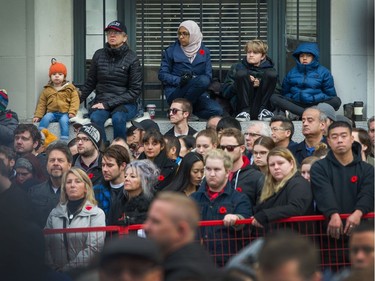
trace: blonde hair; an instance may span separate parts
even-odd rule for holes
[[[96,201],[93,189],[93,186],[91,181],[86,172],[81,169],[76,167],[73,167],[70,169],[63,175],[61,189],[60,203],[64,204],[68,202],[69,201],[68,197],[66,193],[66,184],[67,178],[69,174],[73,174],[85,184],[86,193],[84,202],[88,201],[93,204],[97,206],[97,201]]]
[[[233,166],[233,162],[231,157],[228,153],[223,150],[219,149],[211,149],[207,154],[204,160],[205,160],[205,165],[208,158],[214,159],[218,159],[223,161],[223,164],[226,171],[227,171],[231,170]]]
[[[263,41],[259,39],[255,39],[247,42],[244,49],[247,54],[250,50],[251,50],[256,53],[261,53],[262,55],[266,55],[268,50],[268,45]]]
[[[274,179],[269,169],[268,169],[265,180],[262,190],[260,198],[260,202],[262,202],[266,200],[272,196],[283,188],[284,188],[286,182],[291,178],[292,178],[297,171],[297,168],[296,161],[292,153],[286,148],[280,147],[276,147],[270,151],[267,157],[267,163],[269,162],[269,158],[272,156],[279,156],[287,160],[288,162],[292,162],[293,166],[292,170],[291,171],[282,181],[278,182]]]

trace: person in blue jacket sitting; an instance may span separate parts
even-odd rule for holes
[[[302,116],[304,109],[320,103],[325,103],[329,104],[337,111],[341,105],[341,101],[336,92],[334,85],[334,81],[330,71],[319,63],[319,50],[316,43],[301,43],[294,52],[293,55],[296,61],[296,66],[290,70],[284,79],[282,85],[282,94],[276,94],[271,96],[271,103],[278,109],[286,112],[287,117],[291,117],[293,115]]]
[[[212,67],[210,55],[210,51],[202,42],[203,36],[197,23],[191,20],[188,20],[181,23],[177,31],[177,35],[178,39],[167,48],[163,52],[161,64],[158,76],[159,80],[163,83],[164,88],[164,92],[167,102],[171,105],[172,101],[177,98],[185,98],[189,100],[193,106],[193,114],[202,119],[208,119],[212,116],[217,115],[222,115],[223,111],[220,105],[208,96],[207,90],[211,83],[212,75]]]

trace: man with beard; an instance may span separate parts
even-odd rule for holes
[[[8,177],[12,182],[15,178],[16,174],[15,168],[14,170],[15,162],[15,158],[16,156],[14,151],[10,148],[6,146],[2,145],[0,145],[0,161],[1,159],[4,163],[7,169],[8,173]]]
[[[98,184],[93,187],[95,193],[95,197],[98,202],[98,206],[108,215],[112,202],[117,198],[119,194],[123,189],[125,178],[125,174],[124,172],[127,165],[130,161],[130,157],[128,152],[124,146],[118,145],[112,145],[103,152],[102,161],[102,170],[103,178],[102,183]]]
[[[233,162],[233,166],[230,172],[229,176],[229,180],[232,186],[232,188],[247,195],[252,205],[255,206],[258,200],[257,200],[259,196],[264,183],[264,176],[262,173],[251,167],[249,159],[244,155],[245,147],[245,140],[243,135],[240,130],[233,128],[227,128],[222,131],[220,138],[220,148],[227,151],[227,152],[231,157]]]
[[[232,168],[232,159],[230,155],[222,150],[214,149],[209,151],[205,159],[205,178],[197,191],[190,196],[198,203],[202,220],[222,220],[225,226],[214,226],[201,229],[200,234],[200,240],[207,244],[209,252],[216,257],[216,262],[218,266],[224,266],[226,262],[229,258],[243,247],[242,243],[237,239],[232,239],[242,234],[237,232],[241,229],[241,225],[235,225],[237,220],[248,218],[252,215],[252,207],[247,196],[233,189],[229,180],[229,175]]]
[[[101,169],[102,161],[102,156],[99,150],[101,143],[102,139],[101,135],[100,130],[96,125],[92,124],[87,124],[82,126],[79,130],[77,134],[76,141],[77,145],[78,153],[73,160],[73,166],[80,168],[85,171],[91,180],[93,186],[99,184],[102,179],[102,167]]]
[[[72,155],[67,145],[62,142],[56,142],[48,147],[46,152],[47,156],[47,171],[49,176],[48,180],[40,184],[31,187],[29,195],[37,213],[37,221],[40,226],[44,227],[49,214],[58,203],[60,198],[60,193],[63,174],[71,168],[72,160]]]

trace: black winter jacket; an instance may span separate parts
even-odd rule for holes
[[[44,182],[34,186],[29,189],[28,195],[31,200],[31,202],[37,215],[37,220],[40,227],[43,228],[45,227],[47,219],[51,211],[56,207],[59,202],[60,198],[60,187],[55,194],[50,179]]]
[[[365,214],[374,210],[374,167],[361,160],[361,147],[359,143],[354,142],[352,148],[354,159],[350,164],[343,166],[335,157],[331,150],[324,159],[315,162],[311,168],[311,180],[312,188],[318,211],[328,218],[335,213],[344,214],[353,212],[358,209]]]
[[[151,202],[151,199],[145,197],[143,193],[133,198],[128,197],[127,193],[121,191],[116,199],[111,206],[108,216],[107,221],[107,225],[120,225],[125,226],[137,224],[143,224],[146,219],[149,206]]]
[[[243,167],[234,173],[230,182],[232,187],[238,191],[238,192],[242,192],[247,195],[249,199],[252,206],[254,206],[257,204],[264,182],[264,175],[259,171],[250,165],[249,159],[245,156],[243,156],[244,163]]]
[[[93,57],[88,75],[87,81],[81,90],[81,102],[85,101],[94,89],[96,94],[94,104],[98,103],[102,103],[106,110],[112,110],[121,105],[128,104],[135,104],[141,93],[142,81],[142,72],[139,59],[134,51],[130,50],[127,43],[116,49],[111,49],[107,42],[105,47],[96,51]]]
[[[86,171],[86,173],[89,177],[90,178],[93,185],[93,186],[98,185],[102,182],[103,178],[102,169],[102,156],[100,153],[96,161],[96,163],[87,170]],[[72,166],[75,167],[80,168],[83,170],[86,170],[81,167],[80,156],[81,155],[77,154],[73,157],[73,161]]]
[[[13,148],[14,136],[14,131],[18,125],[19,124],[18,117],[16,113],[10,110],[8,110],[0,112],[0,144],[5,145],[11,148]]]
[[[264,225],[273,221],[294,216],[308,215],[313,213],[313,206],[312,202],[313,198],[310,183],[297,172],[289,181],[287,181],[284,187],[272,196],[258,205],[254,209],[254,217],[260,224]]]
[[[172,181],[175,177],[178,166],[177,163],[167,157],[165,150],[164,149],[158,154],[153,161],[154,164],[158,167],[160,171],[160,175],[159,176],[158,181],[154,188],[155,192],[161,191],[162,190],[172,182]],[[139,156],[138,160],[146,159],[148,159],[147,158],[144,152]]]

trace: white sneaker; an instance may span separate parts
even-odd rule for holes
[[[272,112],[266,109],[263,109],[258,116],[258,120],[263,121],[270,121],[271,119],[274,115]]]
[[[236,117],[237,120],[241,122],[248,121],[252,120],[251,119],[250,114],[247,112],[243,112],[239,113]]]

